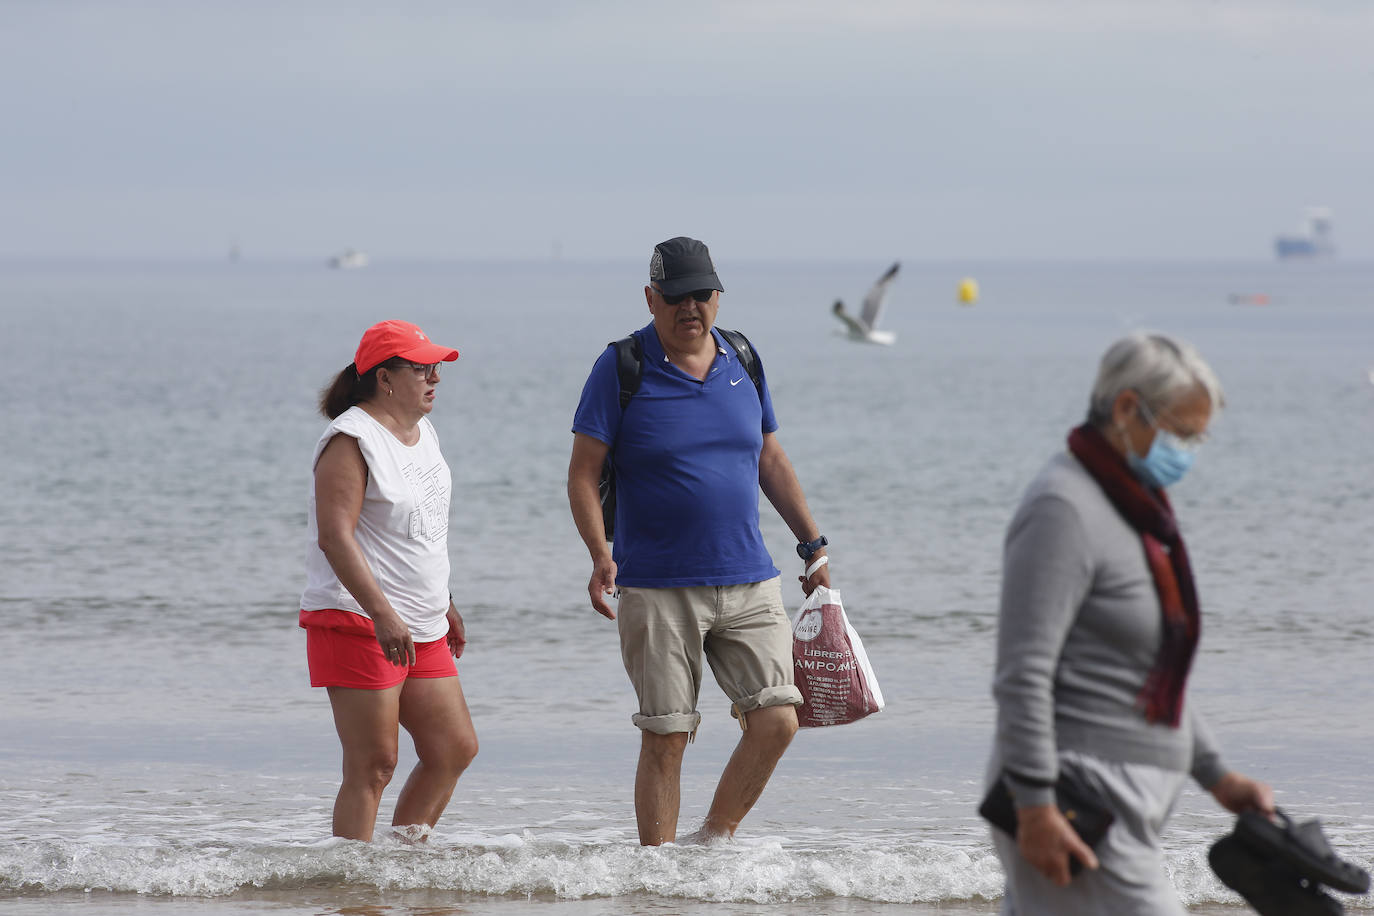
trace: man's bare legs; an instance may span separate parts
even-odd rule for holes
[[[739,824],[761,795],[778,762],[798,729],[795,707],[790,705],[759,708],[744,714],[746,727],[723,773],[704,823],[698,835],[704,841],[732,837]]]
[[[795,707],[787,705],[757,709],[745,714],[746,728],[722,775],[704,824],[696,837],[706,841],[733,836],[739,824],[757,801],[798,728]],[[681,765],[688,738],[686,732],[663,735],[643,731],[635,790],[635,805],[641,845],[651,846],[675,841],[680,804],[680,783]]]
[[[675,841],[680,805],[680,781],[681,765],[688,739],[688,733],[657,734],[644,729],[636,777],[635,792],[635,807],[641,846],[655,846]]]

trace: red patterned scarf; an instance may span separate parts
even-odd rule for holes
[[[1200,634],[1200,611],[1188,556],[1170,504],[1163,490],[1146,487],[1130,470],[1126,462],[1097,429],[1086,424],[1072,430],[1068,439],[1069,450],[1093,477],[1125,520],[1140,534],[1148,564],[1160,602],[1162,614],[1162,639],[1155,663],[1137,700],[1148,722],[1179,726],[1185,685]]]

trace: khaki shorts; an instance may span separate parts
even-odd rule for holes
[[[637,693],[640,709],[632,718],[637,727],[657,734],[694,733],[702,718],[696,708],[702,677],[703,650],[716,679],[732,703],[732,712],[744,725],[743,714],[762,707],[802,704],[802,696],[793,681],[792,638],[790,623],[782,603],[779,576],[765,581],[738,585],[667,588],[621,588],[617,617],[623,662]]]

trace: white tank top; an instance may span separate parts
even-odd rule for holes
[[[359,406],[354,406],[332,421],[316,445],[312,469],[330,440],[339,433],[356,439],[368,468],[368,479],[355,537],[379,586],[417,643],[442,639],[448,632],[446,616],[450,592],[447,536],[452,474],[439,449],[436,433],[428,418],[420,418],[418,443],[408,447]],[[318,526],[314,484],[312,478],[308,518],[309,537],[306,561],[307,584],[301,599],[301,610],[341,609],[367,616],[352,595],[342,586],[318,544]]]

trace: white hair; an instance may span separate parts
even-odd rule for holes
[[[1177,397],[1197,387],[1204,388],[1215,411],[1224,406],[1224,394],[1216,374],[1191,345],[1183,341],[1156,333],[1136,332],[1113,343],[1102,358],[1090,398],[1088,422],[1100,428],[1109,425],[1115,400],[1124,391],[1134,389],[1151,411],[1166,409]]]

